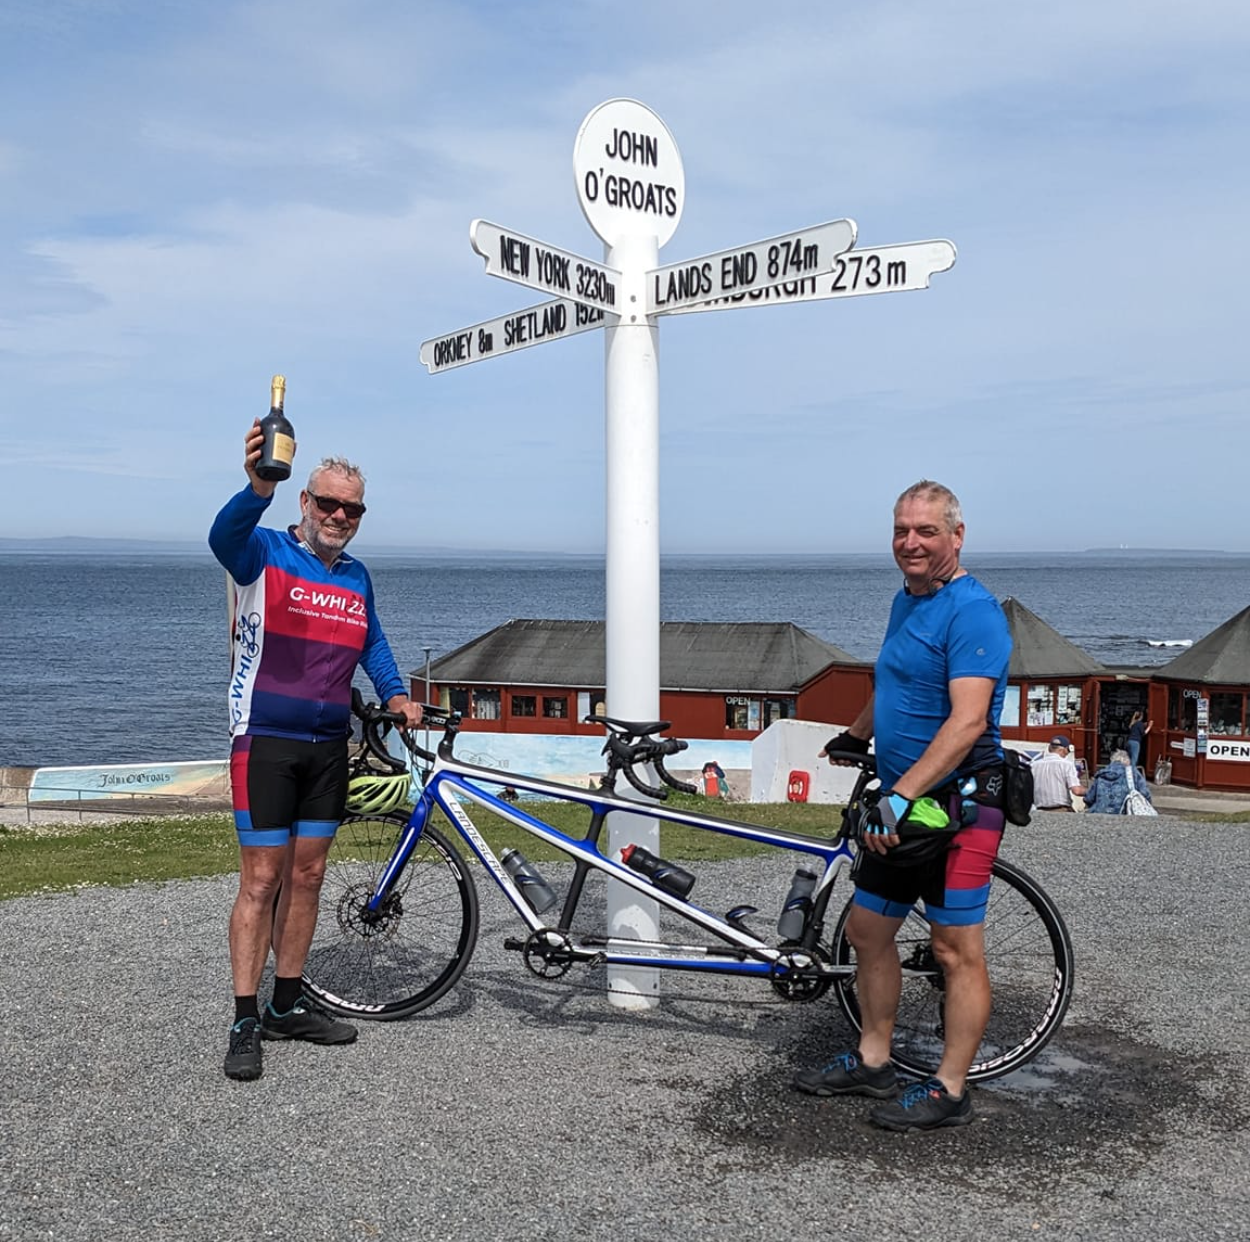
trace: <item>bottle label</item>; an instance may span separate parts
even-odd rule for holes
[[[272,452],[273,458],[290,466],[292,463],[295,450],[295,442],[293,437],[279,433],[273,436]]]

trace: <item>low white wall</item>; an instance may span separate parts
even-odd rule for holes
[[[808,802],[846,804],[860,770],[854,767],[832,765],[818,755],[824,744],[848,726],[795,720],[781,720],[774,723],[751,743],[751,802],[780,802],[788,800],[789,776],[795,771],[808,773]],[[1002,743],[1035,758],[1046,750],[1036,742],[1006,741]]]
[[[793,771],[806,772],[808,777],[808,802],[843,804],[848,800],[859,772],[858,768],[832,765],[818,753],[830,739],[847,726],[794,720],[779,720],[752,741],[751,802],[783,802],[788,800],[789,775]]]

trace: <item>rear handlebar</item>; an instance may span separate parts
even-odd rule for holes
[[[618,773],[622,773],[633,788],[646,797],[664,801],[670,789],[685,793],[698,793],[695,785],[677,779],[666,768],[664,759],[688,749],[684,740],[654,736],[672,726],[666,721],[635,722],[603,716],[586,716],[583,721],[603,726],[608,732],[602,752],[607,760],[606,788],[611,789]],[[358,689],[352,688],[352,711],[361,721],[363,743],[371,756],[394,770],[398,762],[385,746],[382,736],[389,726],[406,726],[406,718],[375,703],[366,703]],[[438,751],[445,759],[452,759],[454,744],[462,718],[460,713],[434,705],[422,704],[422,727],[444,730]],[[401,734],[405,747],[415,759],[427,766],[434,764],[435,755],[416,741],[416,729],[401,727]],[[654,785],[643,779],[636,769],[648,764],[661,784]]]

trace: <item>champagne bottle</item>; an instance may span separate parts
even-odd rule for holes
[[[274,375],[272,382],[271,407],[268,414],[260,423],[264,438],[261,456],[256,466],[256,473],[261,479],[271,482],[283,481],[290,477],[295,445],[293,428],[283,411],[286,380],[282,375]]]

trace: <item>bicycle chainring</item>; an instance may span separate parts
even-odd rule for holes
[[[526,968],[537,977],[547,979],[558,979],[567,974],[575,960],[572,949],[572,943],[567,934],[556,929],[542,928],[529,935],[522,949],[522,956]]]
[[[826,955],[819,949],[804,949],[795,945],[785,950],[772,965],[770,973],[770,985],[776,993],[788,1001],[798,1003],[809,1003],[825,995],[833,980],[831,976],[822,972],[828,961]]]

